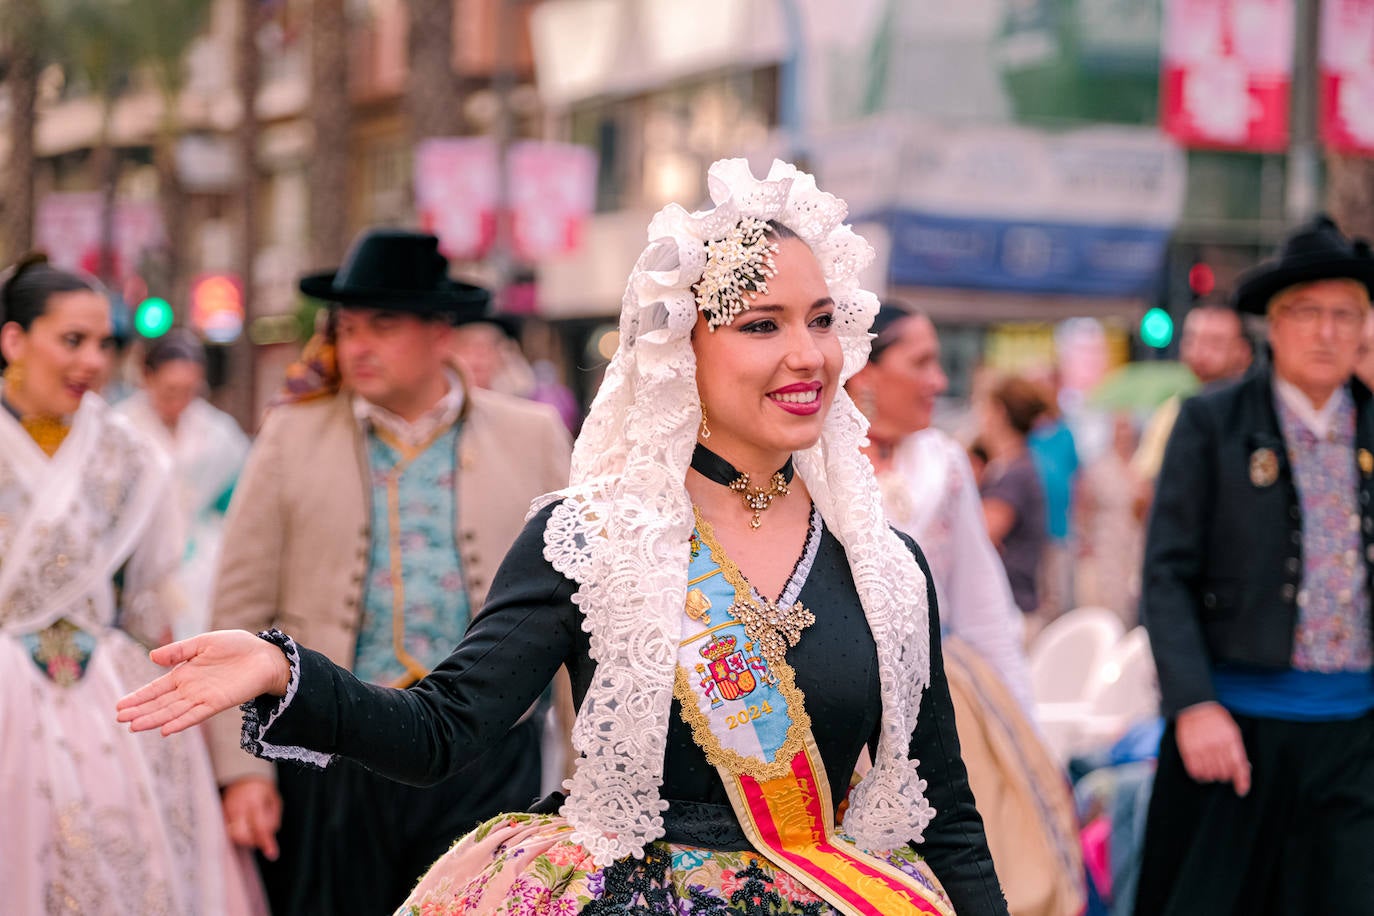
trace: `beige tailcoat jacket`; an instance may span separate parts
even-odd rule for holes
[[[345,392],[327,399],[275,408],[268,414],[239,482],[227,516],[221,557],[212,600],[212,627],[258,631],[275,626],[344,667],[351,667],[362,616],[362,594],[370,560],[370,492],[364,436],[352,410],[352,396]],[[457,531],[470,607],[480,609],[497,567],[521,530],[532,498],[567,485],[571,442],[553,409],[509,396],[467,388],[457,443]],[[273,765],[240,750],[241,715],[231,710],[207,722],[212,761],[221,786],[252,775],[274,779]]]

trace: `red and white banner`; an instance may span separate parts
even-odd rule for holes
[[[1160,93],[1163,128],[1185,145],[1272,152],[1287,149],[1295,16],[1293,0],[1165,0]]]
[[[512,144],[508,159],[514,253],[522,260],[533,261],[550,256],[569,253],[578,247],[582,227],[586,218],[594,209],[596,185],[596,155],[590,148],[569,144],[529,141]]]
[[[1360,155],[1374,155],[1374,0],[1323,0],[1321,11],[1319,64],[1320,96],[1319,133],[1326,146],[1336,152]]]
[[[488,252],[496,237],[500,178],[498,145],[489,137],[430,139],[417,146],[414,176],[414,190],[421,227],[439,237],[441,253],[454,260],[477,260]]]
[[[509,202],[502,207],[499,149],[491,137],[430,139],[417,148],[414,181],[417,206],[422,227],[439,236],[441,251],[454,260],[476,260],[488,254],[497,237],[499,213],[510,212],[513,254],[519,259],[530,262],[576,249],[585,219],[594,210],[596,183],[596,157],[594,151],[578,145],[531,141],[512,143],[506,157]]]
[[[47,194],[39,203],[35,229],[35,245],[48,253],[51,263],[60,268],[98,274],[101,267],[102,213],[104,198],[100,192],[63,192]],[[129,280],[139,271],[145,252],[165,245],[165,233],[161,211],[154,201],[118,201],[113,215],[111,268],[113,276],[107,278],[120,285]]]

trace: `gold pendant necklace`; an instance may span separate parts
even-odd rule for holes
[[[767,509],[775,498],[786,495],[789,491],[787,480],[781,471],[773,473],[768,489],[750,487],[750,479],[748,473],[743,473],[728,485],[730,489],[740,494],[746,507],[752,510],[753,514],[750,524],[751,529],[759,529],[761,522],[761,513]]]
[[[751,487],[749,474],[739,471],[723,458],[702,444],[697,443],[691,459],[691,467],[706,478],[724,486],[740,495],[747,509],[753,512],[750,528],[757,530],[761,523],[761,513],[767,509],[776,498],[787,495],[795,471],[791,457],[771,476],[768,487]]]

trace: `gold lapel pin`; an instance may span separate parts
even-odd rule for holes
[[[1249,462],[1249,476],[1253,485],[1261,488],[1271,486],[1277,481],[1279,469],[1278,458],[1274,450],[1270,448],[1261,448],[1256,450],[1251,454]]]

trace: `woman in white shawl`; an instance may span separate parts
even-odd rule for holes
[[[210,594],[229,497],[246,458],[249,442],[232,417],[210,405],[202,396],[206,380],[206,356],[204,346],[192,331],[176,328],[149,344],[144,360],[142,389],[119,404],[118,409],[151,440],[158,443],[172,459],[174,490],[187,545],[178,575],[186,608],[172,622],[173,635],[179,640],[204,631],[208,626]]]
[[[93,393],[111,355],[110,305],[87,281],[49,266],[40,255],[17,264],[0,288],[0,351],[6,368],[0,391],[0,812],[0,884],[5,912],[114,914],[164,912],[215,914],[251,912],[247,890],[229,850],[206,752],[195,733],[165,743],[125,733],[109,719],[109,703],[155,671],[145,647],[168,639],[169,583],[180,556],[178,526],[168,518],[166,457]]]
[[[849,392],[871,423],[865,453],[874,465],[889,521],[920,543],[930,564],[941,611],[945,660],[964,761],[1010,910],[1016,916],[1077,916],[1086,902],[1073,801],[1066,777],[1040,740],[1035,727],[1027,661],[1022,642],[1022,616],[1014,602],[1004,567],[987,535],[977,488],[964,450],[956,441],[931,425],[936,397],[947,389],[935,326],[924,313],[886,302],[875,319],[869,361],[848,383]]]

